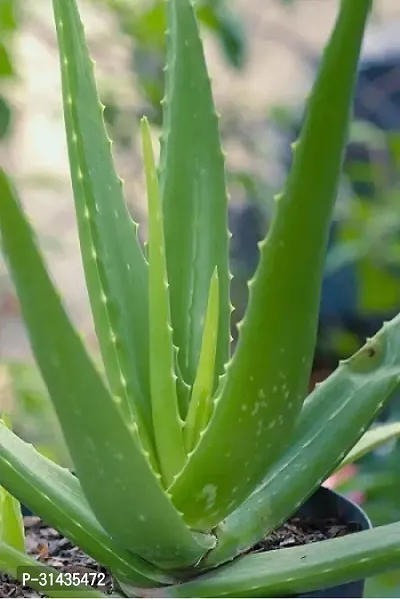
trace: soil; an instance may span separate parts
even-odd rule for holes
[[[37,518],[30,517],[25,519],[26,541],[26,551],[40,563],[53,567],[60,572],[101,573],[105,574],[104,585],[99,589],[102,593],[111,595],[113,591],[113,584],[111,576],[107,571],[61,535],[54,529],[45,525]],[[264,540],[256,544],[248,553],[254,553],[297,546],[342,536],[356,532],[360,530],[360,526],[354,522],[346,523],[337,519],[313,520],[297,518],[290,518],[287,523],[268,535]],[[46,596],[33,591],[6,575],[0,574],[0,597],[10,597],[37,598]]]
[[[38,518],[30,517],[24,519],[25,523],[26,543],[26,552],[35,558],[39,563],[48,565],[63,573],[74,572],[93,574],[100,573],[105,573],[104,585],[99,590],[105,594],[111,594],[113,590],[112,578],[107,571],[61,535],[54,529],[44,524]],[[25,587],[8,576],[0,574],[0,597],[22,598],[30,597],[37,598],[45,596]]]
[[[343,536],[357,532],[361,530],[361,526],[355,522],[344,522],[334,518],[326,519],[303,519],[295,517],[290,519],[283,525],[271,533],[264,539],[255,545],[248,553],[255,553],[298,546]]]

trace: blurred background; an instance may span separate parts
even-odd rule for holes
[[[266,235],[274,208],[274,195],[281,189],[291,162],[290,144],[296,139],[302,122],[303,107],[319,62],[321,48],[331,31],[337,8],[337,0],[197,0],[198,16],[202,26],[217,108],[222,115],[221,130],[228,161],[232,242],[232,299],[235,309],[231,332],[235,338],[235,324],[241,317],[247,301],[246,281],[252,276],[258,260],[257,241]],[[344,174],[333,221],[321,302],[319,337],[310,389],[334,370],[339,359],[349,356],[388,319],[400,311],[400,4],[398,0],[377,0],[363,50]],[[58,60],[50,0],[0,0],[0,162],[13,176],[70,313],[93,352],[97,352],[80,259],[63,125]],[[138,121],[146,113],[158,136],[161,119],[159,100],[163,97],[164,19],[162,0],[79,0],[91,51],[96,63],[98,85],[120,175],[125,179],[127,200],[134,218],[141,223],[140,234],[145,239],[146,227],[142,169],[138,140]],[[0,261],[0,408],[13,411],[15,431],[58,462],[69,463],[44,387],[33,362],[16,301],[4,265]],[[329,483],[362,504],[376,525],[400,519],[400,443],[392,441]],[[400,571],[368,581],[367,596],[398,597],[400,593]],[[388,422],[400,418],[400,399],[395,397],[380,419]]]

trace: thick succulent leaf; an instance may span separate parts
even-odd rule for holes
[[[106,135],[103,118],[103,108],[99,103],[93,71],[93,67],[86,44],[83,30],[75,0],[53,0],[54,12],[57,30],[62,80],[64,114],[77,219],[83,262],[95,326],[107,375],[112,392],[121,398],[121,406],[128,414],[134,414],[147,450],[151,451],[151,413],[149,389],[148,339],[148,298],[147,265],[137,238],[137,227],[130,217],[123,195],[121,182],[114,170],[110,141]]]
[[[337,469],[338,471],[344,466],[358,460],[367,454],[390,441],[400,437],[400,422],[394,422],[377,426],[365,433],[363,437],[359,441],[346,456]]]
[[[156,583],[167,583],[172,581],[167,575],[122,547],[107,534],[97,521],[84,496],[78,480],[68,470],[53,463],[4,427],[0,425],[0,480],[5,487],[33,513],[52,526],[100,563],[112,570],[115,575],[122,579],[133,581],[139,586],[152,586]]]
[[[166,74],[166,95],[164,101],[164,129],[162,139],[160,178],[163,202],[168,276],[170,287],[171,311],[174,340],[179,349],[178,358],[183,378],[188,384],[193,385],[197,369],[207,308],[209,283],[214,269],[218,268],[220,295],[218,339],[215,374],[215,385],[229,358],[230,328],[227,197],[224,158],[221,150],[218,124],[200,36],[191,0],[167,0],[168,22],[168,50]]]
[[[23,519],[22,515],[21,506],[18,500],[11,495],[4,487],[0,487],[0,541],[3,542],[20,551],[25,551],[25,543]]]
[[[261,481],[267,470],[283,452],[290,438],[307,391],[316,337],[321,283],[330,223],[341,169],[361,45],[371,1],[360,3],[342,2],[340,14],[326,51],[310,102],[304,128],[286,189],[279,201],[267,240],[263,243],[257,273],[250,286],[249,304],[234,357],[227,370],[227,376],[215,404],[215,410],[208,427],[194,453],[170,490],[174,504],[182,511],[188,524],[199,529],[206,529],[217,524],[238,506]],[[238,476],[239,464],[246,474]]]
[[[202,432],[206,427],[212,412],[214,372],[218,333],[219,299],[219,287],[218,272],[216,268],[211,279],[206,317],[204,327],[201,350],[198,368],[194,384],[184,431],[185,435],[185,445],[188,452],[192,451],[198,442]]]
[[[171,503],[160,483],[160,476],[151,470],[148,457],[142,449],[135,421],[128,418],[122,408],[120,397],[110,395],[73,327],[47,272],[30,227],[6,176],[0,170],[0,229],[5,257],[14,282],[35,357],[55,408],[64,437],[84,493],[99,522],[117,542],[150,562],[168,567],[190,565],[204,554],[203,542],[209,548],[214,539],[203,535],[195,538]]]
[[[173,345],[166,266],[164,235],[158,177],[152,145],[150,128],[147,119],[142,120],[142,141],[147,187],[149,231],[148,249],[149,253],[149,317],[150,363],[150,379],[152,414],[154,432],[157,452],[162,474],[167,486],[171,484],[175,476],[184,467],[186,456],[183,441],[183,423],[179,416],[179,411],[176,384],[177,377],[174,370],[174,349]]]
[[[53,586],[52,582],[57,580],[60,572],[52,568],[42,564],[33,558],[0,541],[0,571],[21,582],[27,582],[23,578],[23,573],[30,574],[30,582],[27,586],[41,593],[44,591],[44,584],[46,589],[45,596],[63,598],[76,598],[107,597],[102,592],[88,586],[82,585],[72,587],[68,586],[68,579],[65,584],[54,584],[54,588],[47,587],[48,583]],[[39,579],[33,582],[32,578]]]
[[[177,393],[179,408],[179,413],[181,418],[184,419],[187,414],[190,397],[191,390],[190,386],[185,383],[182,376],[180,372],[178,360],[178,353],[177,348],[178,347],[174,346],[174,355],[175,373],[177,373],[177,378],[176,382],[177,388]]]
[[[178,597],[287,597],[324,588],[328,588],[379,574],[391,569],[398,568],[400,557],[400,522],[339,538],[310,544],[298,547],[255,554],[239,558],[229,565],[223,566],[190,582],[177,586],[168,587],[163,594],[156,592],[151,596]]]
[[[0,486],[0,541],[20,551],[25,551],[25,541],[24,526],[21,505],[19,501],[9,493],[5,487]],[[6,427],[11,430],[11,420],[5,413],[0,420],[0,427]]]
[[[314,390],[304,408],[289,448],[273,467],[257,490],[232,514],[227,518],[218,531],[218,545],[205,561],[208,566],[224,562],[249,548],[261,538],[277,527],[293,514],[304,501],[310,496],[341,462],[343,458],[351,449],[374,420],[377,414],[399,388],[400,378],[400,315],[389,323],[354,356],[341,364],[331,376]]]

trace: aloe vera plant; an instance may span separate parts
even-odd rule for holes
[[[159,167],[146,120],[142,122],[143,156],[147,187],[149,227],[148,250],[143,250],[124,200],[122,183],[114,169],[111,143],[106,134],[94,76],[76,0],[52,0],[60,54],[64,111],[73,191],[84,271],[104,367],[100,373],[73,327],[43,261],[37,241],[14,188],[4,171],[0,175],[0,226],[3,251],[16,289],[36,360],[52,401],[77,475],[51,462],[17,437],[7,426],[0,424],[0,479],[6,497],[10,494],[110,570],[123,593],[138,596],[271,596],[299,593],[369,576],[398,565],[400,557],[400,523],[288,550],[242,555],[270,532],[288,519],[345,460],[354,459],[399,433],[399,426],[362,436],[400,384],[400,316],[385,325],[379,333],[307,397],[317,326],[320,291],[329,227],[342,165],[360,50],[372,0],[342,0],[337,21],[323,57],[300,140],[294,147],[294,164],[285,188],[277,200],[276,214],[267,238],[261,243],[259,268],[249,285],[250,299],[235,351],[231,356],[227,210],[228,198],[218,124],[199,31],[191,0],[166,0],[168,56]],[[0,569],[16,577],[19,567],[35,563],[14,543],[9,524],[6,535],[0,538]],[[51,589],[48,596],[102,596],[97,589]]]

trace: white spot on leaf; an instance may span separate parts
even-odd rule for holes
[[[201,492],[200,497],[205,499],[206,501],[206,509],[209,510],[212,508],[215,503],[217,491],[217,489],[216,485],[210,484],[204,486]]]

